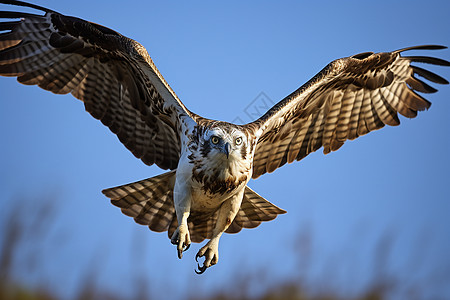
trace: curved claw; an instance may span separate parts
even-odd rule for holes
[[[187,245],[183,244],[183,249],[179,250],[177,250],[179,260],[180,259],[182,259],[183,253],[183,252],[187,251],[190,247],[190,244]],[[177,245],[176,243],[175,245]]]
[[[197,270],[195,270],[195,273],[199,274],[203,274],[206,271],[207,267],[205,265],[201,266],[200,267],[200,263],[198,263],[198,258],[203,257],[197,253],[195,257],[195,259],[198,264]]]
[[[195,272],[197,274],[202,274],[206,271],[207,267],[205,265],[201,266],[200,265],[199,263],[198,265],[198,272],[196,269]],[[196,259],[197,261],[197,256]]]

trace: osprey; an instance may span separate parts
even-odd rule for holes
[[[218,244],[222,233],[237,233],[243,228],[254,228],[262,222],[271,220],[285,211],[270,203],[247,186],[249,180],[271,172],[287,163],[300,160],[322,147],[325,154],[340,148],[347,140],[351,140],[388,125],[395,126],[400,124],[398,113],[409,118],[415,118],[418,112],[429,108],[431,103],[415,92],[432,93],[437,91],[415,75],[439,84],[448,84],[447,80],[425,69],[410,64],[425,63],[450,67],[449,61],[427,56],[401,56],[402,52],[409,50],[431,50],[447,48],[438,45],[417,46],[386,53],[367,52],[336,60],[332,62],[305,84],[278,103],[257,120],[244,125],[239,125],[203,118],[187,109],[164,79],[142,45],[106,27],[77,18],[63,15],[49,9],[20,1],[0,0],[0,3],[28,7],[44,12],[40,14],[11,11],[0,11],[0,36],[0,75],[17,77],[20,83],[37,86],[57,94],[70,94],[83,101],[87,111],[109,128],[134,155],[148,165],[155,164],[168,172],[145,180],[104,190],[104,194],[129,217],[157,232],[167,231],[172,243],[176,245],[179,259],[192,243],[210,239],[195,256],[206,258],[196,271],[201,273],[218,262]]]

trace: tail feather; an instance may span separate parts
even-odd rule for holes
[[[268,221],[272,220],[276,218],[278,214],[282,214],[286,213],[286,211],[269,202],[247,186],[245,188],[244,197],[242,201],[240,209],[237,214],[234,220],[226,232],[229,233],[235,233],[239,232],[243,228],[254,228],[260,225],[264,221]]]
[[[113,205],[120,207],[122,212],[126,215],[133,217],[137,224],[148,225],[151,230],[158,232],[167,231],[174,219],[176,224],[176,217],[173,202],[173,189],[175,181],[175,170],[168,172],[151,178],[121,186],[106,189],[102,191],[106,196],[110,198]]]
[[[277,215],[286,213],[286,211],[274,205],[246,186],[241,206],[235,218],[232,223],[225,232],[230,234],[239,232],[244,228],[254,228],[260,225],[264,221],[269,221],[275,219]],[[212,215],[197,214],[191,213],[191,216],[188,220],[188,224],[191,236],[191,240],[194,242],[199,242],[212,237],[212,233],[218,217],[218,210]]]
[[[147,225],[152,231],[161,232],[168,231],[169,239],[175,231],[178,225],[173,200],[173,192],[175,181],[176,170],[174,170],[155,177],[124,185],[103,190],[104,194],[111,199],[112,204],[119,207],[124,214],[134,218],[138,224]],[[240,209],[231,225],[226,231],[228,233],[237,233],[243,228],[254,228],[260,225],[264,221],[273,220],[279,214],[287,213],[266,200],[248,187],[245,187],[244,195]],[[218,217],[218,211],[208,214],[191,211],[191,215],[188,219],[188,225],[192,242],[202,242],[203,240],[212,238],[212,233]]]

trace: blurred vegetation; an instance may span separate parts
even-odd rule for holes
[[[21,280],[21,274],[37,273],[39,277],[44,273],[40,269],[45,262],[41,255],[46,251],[43,243],[60,243],[60,238],[55,238],[52,230],[58,208],[54,197],[44,197],[44,199],[35,199],[31,202],[24,199],[16,199],[15,206],[3,213],[0,231],[0,300],[49,300],[58,299],[58,293],[52,289],[52,284],[39,284],[31,286]],[[393,237],[388,234],[382,237],[378,243],[374,252],[373,262],[375,266],[373,280],[367,289],[357,295],[342,295],[342,291],[331,290],[325,282],[320,282],[321,288],[311,287],[311,283],[307,281],[308,264],[311,259],[312,243],[311,230],[306,229],[299,232],[296,250],[301,258],[298,269],[302,270],[298,275],[288,281],[277,283],[271,282],[269,270],[254,271],[254,275],[239,273],[243,280],[238,280],[241,285],[204,295],[188,295],[188,299],[197,300],[235,300],[240,299],[247,300],[333,300],[337,299],[368,300],[388,299],[389,292],[395,289],[400,282],[387,273],[386,263]],[[96,283],[97,273],[101,266],[94,264],[87,267],[77,294],[73,300],[114,300],[131,299],[140,300],[155,299],[156,295],[150,295],[150,281],[144,272],[135,271],[129,289],[133,291],[134,295],[126,297],[118,295],[115,291],[109,291],[99,287]],[[413,295],[409,294],[408,299],[423,299],[416,289]],[[157,299],[166,299],[165,295],[160,295]],[[136,255],[136,264],[139,264],[139,255]],[[254,286],[260,294],[255,294]],[[328,279],[324,276],[323,281]]]

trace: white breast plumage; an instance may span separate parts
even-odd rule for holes
[[[65,15],[43,7],[14,0],[0,0],[1,3],[31,8],[44,12],[36,14],[17,11],[0,11],[0,64],[0,76],[17,76],[19,83],[34,84],[58,94],[70,94],[83,101],[87,111],[109,128],[134,155],[148,165],[155,165],[170,172],[141,181],[105,190],[105,194],[126,214],[155,231],[166,231],[177,248],[179,258],[192,242],[200,242],[206,238],[211,239],[196,255],[206,257],[200,273],[218,262],[218,243],[222,232],[236,233],[243,228],[252,228],[285,212],[263,198],[246,186],[247,180],[269,173],[286,164],[298,160],[323,147],[325,154],[338,149],[346,142],[388,125],[400,125],[399,114],[413,119],[418,112],[429,108],[431,103],[416,92],[432,93],[437,91],[417,76],[439,84],[448,84],[447,80],[413,63],[422,63],[450,66],[447,60],[426,56],[402,56],[403,52],[410,50],[438,50],[446,47],[434,45],[417,46],[384,53],[367,52],[333,61],[309,81],[279,102],[258,119],[245,125],[237,125],[203,118],[187,109],[161,75],[143,46],[135,41],[101,25]]]

